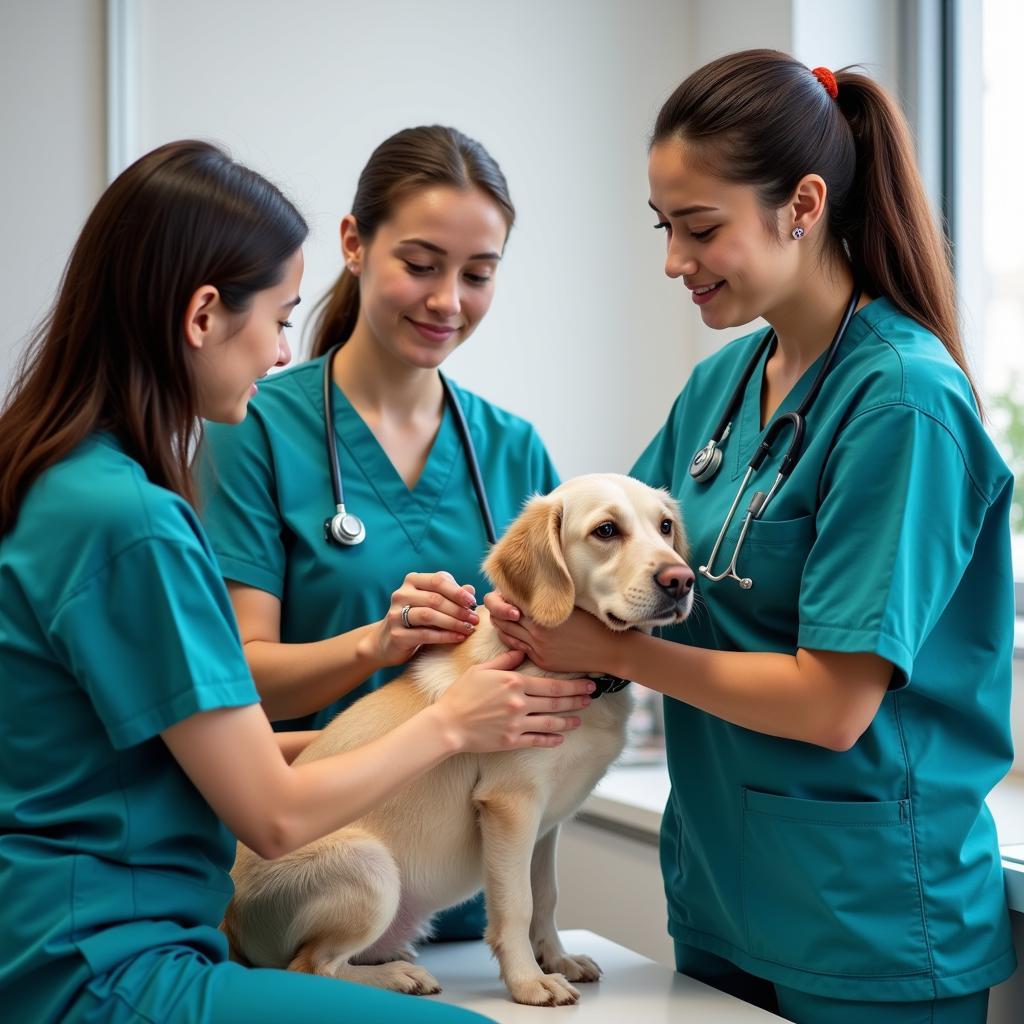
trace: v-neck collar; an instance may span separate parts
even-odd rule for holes
[[[731,476],[735,479],[747,468],[757,446],[770,426],[780,417],[797,409],[809,390],[819,371],[827,351],[827,347],[803,373],[786,394],[765,425],[761,427],[761,396],[767,359],[773,346],[769,346],[761,355],[758,365],[748,381],[737,418],[738,433]],[[838,350],[830,374],[834,372],[859,336],[865,319],[862,315],[880,300],[875,300],[853,314]],[[758,336],[758,343],[765,337],[763,333]]]
[[[406,534],[413,547],[419,549],[452,474],[460,448],[458,436],[449,408],[445,402],[441,423],[421,475],[412,489],[407,486],[371,430],[336,383],[332,382],[335,434],[343,448],[358,466],[379,500]],[[342,462],[343,484],[345,470]]]

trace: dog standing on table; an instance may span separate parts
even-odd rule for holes
[[[575,812],[623,748],[631,697],[624,690],[609,692],[578,713],[583,723],[557,747],[452,756],[354,823],[277,860],[268,862],[240,844],[233,873],[236,889],[223,923],[235,954],[256,966],[288,967],[410,993],[431,994],[441,989],[430,973],[411,963],[413,942],[427,935],[432,914],[470,898],[483,884],[489,923],[486,936],[512,998],[528,1005],[564,1005],[580,996],[571,983],[597,980],[601,970],[588,956],[566,954],[555,927],[555,853],[559,824]],[[489,555],[483,569],[501,592],[540,624],[557,627],[578,605],[613,630],[644,629],[680,621],[691,611],[693,574],[686,564],[686,541],[677,507],[670,496],[622,475],[597,474],[570,479],[549,495],[532,499]],[[505,649],[482,608],[476,633],[458,646],[424,650],[402,676],[342,712],[300,756],[302,762],[370,743],[432,702],[469,666],[489,660]],[[526,661],[522,672],[551,676]]]

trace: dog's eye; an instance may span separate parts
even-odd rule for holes
[[[606,521],[593,530],[593,535],[601,539],[609,539],[619,535],[619,531],[614,523],[610,521]]]
[[[673,525],[671,519],[664,519],[661,524],[661,533],[667,536],[672,534]]]

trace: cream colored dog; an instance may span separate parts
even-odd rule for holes
[[[608,693],[579,713],[582,723],[559,747],[452,756],[358,821],[275,861],[265,861],[240,844],[233,875],[237,887],[223,924],[235,953],[255,966],[288,967],[410,993],[435,993],[441,987],[425,970],[410,963],[413,942],[427,935],[432,914],[470,898],[484,884],[489,924],[486,935],[512,997],[523,1004],[558,1005],[576,1002],[579,994],[571,983],[597,980],[601,970],[588,956],[566,954],[555,927],[555,853],[559,824],[575,812],[623,748],[631,698],[627,689]],[[543,625],[558,626],[578,605],[614,630],[645,629],[682,620],[691,610],[693,574],[685,564],[686,542],[678,511],[670,496],[622,475],[577,476],[546,496],[532,499],[485,561],[484,570],[506,597]],[[505,649],[482,608],[475,634],[457,647],[431,647],[417,656],[407,673],[342,712],[300,756],[304,762],[369,743],[432,702],[470,665],[491,659]],[[521,671],[550,676],[525,661]]]

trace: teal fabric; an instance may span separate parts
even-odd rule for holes
[[[410,571],[449,570],[460,583],[474,583],[481,598],[488,588],[479,567],[487,551],[486,535],[456,427],[447,408],[421,478],[410,492],[371,432],[339,388],[334,389],[335,426],[347,509],[363,519],[368,536],[361,545],[344,548],[325,542],[322,524],[334,508],[324,434],[323,357],[297,365],[262,381],[246,420],[237,427],[208,424],[202,467],[202,515],[225,577],[269,592],[281,600],[281,642],[313,643],[380,619],[387,612],[390,596]],[[499,537],[532,492],[549,492],[559,481],[541,440],[528,423],[455,386],[469,426]],[[352,702],[405,670],[401,665],[375,674],[356,690],[317,713],[279,724],[279,728],[320,729]]]
[[[803,458],[746,540],[738,570],[755,581],[751,590],[697,576],[699,614],[665,634],[679,642],[720,650],[793,652],[801,648],[878,654],[894,664],[891,686],[872,724],[852,749],[844,753],[741,729],[673,699],[664,702],[672,793],[664,816],[661,848],[672,936],[780,985],[835,999],[900,1002],[964,996],[1002,981],[1015,967],[994,825],[983,799],[1012,763],[1009,711],[1014,605],[1008,522],[1012,477],[979,421],[968,383],[937,339],[882,299],[857,312],[808,420]],[[761,334],[731,343],[696,368],[664,427],[635,465],[634,476],[670,489],[681,502],[695,567],[705,563],[762,431],[760,425],[761,365],[752,377],[724,447],[723,467],[711,483],[697,484],[686,471],[693,454],[708,438]],[[750,489],[768,489],[788,439],[786,433]],[[813,365],[774,415],[795,409],[818,371]],[[727,536],[716,570],[730,559],[747,497]]]
[[[780,1017],[798,1024],[864,1024],[869,1021],[873,1024],[986,1024],[988,1013],[989,989],[962,996],[912,1002],[836,1000],[777,985]]]
[[[448,408],[421,477],[410,492],[371,432],[340,389],[333,391],[337,443],[347,509],[362,518],[368,535],[361,545],[344,548],[325,542],[322,522],[335,509],[324,433],[323,356],[262,380],[245,421],[237,428],[208,424],[201,468],[204,519],[225,577],[269,592],[281,600],[281,640],[286,643],[316,642],[382,618],[407,572],[447,570],[461,583],[475,584],[480,599],[489,588],[480,567],[489,545],[461,442]],[[551,491],[559,482],[551,460],[532,425],[452,384],[468,424],[499,537],[530,495]],[[439,916],[434,923],[435,938],[449,940],[481,937],[487,921],[481,896]],[[403,665],[375,673],[361,686],[317,713],[274,725],[280,729],[320,729],[345,707],[404,671]]]
[[[178,497],[152,484],[112,438],[98,434],[42,475],[29,490],[15,527],[0,539],[0,899],[5,923],[0,932],[0,1002],[5,1020],[43,1024],[53,1021],[395,1020],[475,1019],[471,1016],[428,1006],[421,1019],[417,1002],[329,981],[275,972],[249,972],[227,961],[226,941],[217,928],[232,889],[229,871],[236,843],[170,755],[158,733],[199,711],[252,704],[259,700],[240,647],[233,611],[212,550],[192,509]]]
[[[210,963],[192,949],[160,949],[142,955],[89,986],[61,1024],[182,1024],[240,1022],[247,1024],[445,1024],[470,1024],[491,1019],[423,997],[406,996],[336,979],[268,969],[248,969],[231,962]]]
[[[985,1024],[989,999],[989,989],[961,997],[911,1002],[874,1002],[832,999],[777,985],[741,970],[729,961],[677,941],[675,945],[676,969],[704,983],[798,1024],[863,1024],[867,1021],[877,1024]]]

